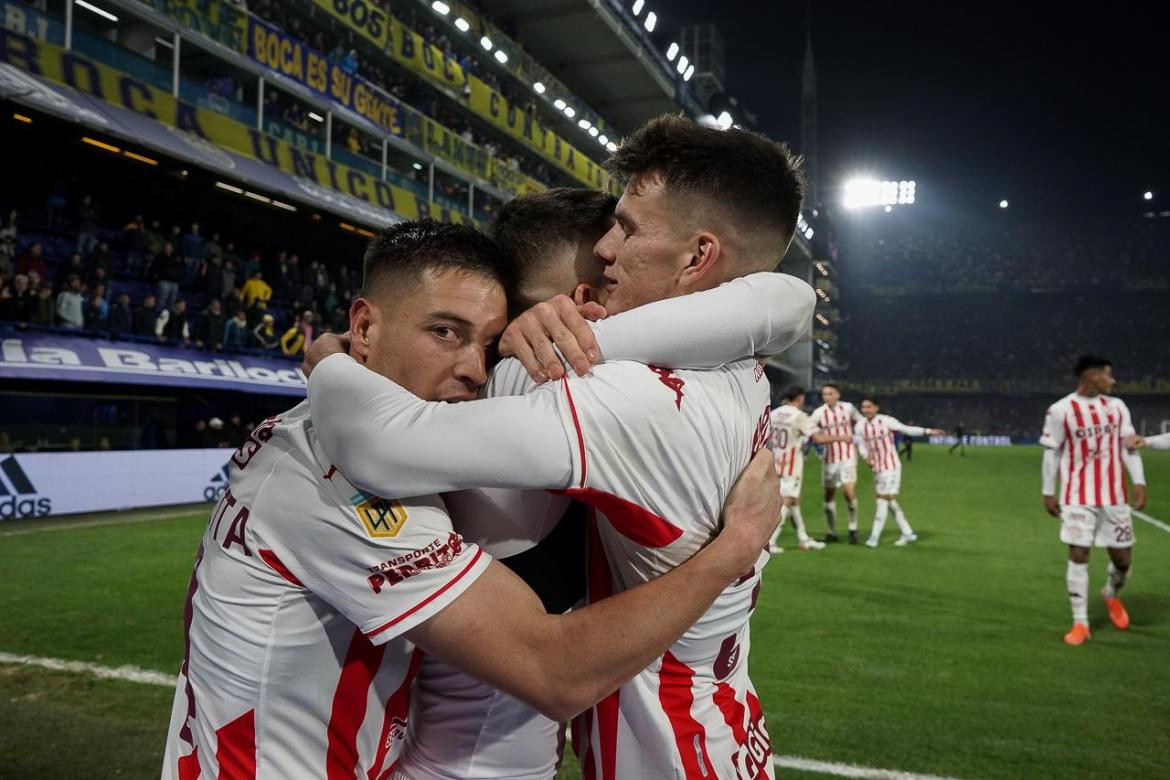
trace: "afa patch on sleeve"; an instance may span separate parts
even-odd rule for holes
[[[351,499],[358,517],[370,537],[377,538],[392,538],[397,536],[408,518],[408,514],[402,504],[397,501],[374,496],[360,491]]]

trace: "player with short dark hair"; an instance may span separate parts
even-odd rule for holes
[[[838,541],[836,521],[836,489],[841,488],[845,496],[849,513],[848,538],[850,545],[858,542],[858,504],[856,494],[857,464],[857,453],[856,446],[852,439],[854,426],[861,419],[855,407],[851,403],[841,400],[840,387],[833,383],[823,383],[820,396],[825,403],[812,412],[811,419],[819,431],[835,437],[846,437],[824,447],[821,468],[827,531],[824,541],[830,543]]]
[[[1133,483],[1132,505],[1139,510],[1146,504],[1145,477],[1141,457],[1125,446],[1125,439],[1135,433],[1127,405],[1109,394],[1116,383],[1109,359],[1087,354],[1078,359],[1073,371],[1077,383],[1075,391],[1048,407],[1040,443],[1045,448],[1042,464],[1044,507],[1050,515],[1061,518],[1060,540],[1070,548],[1065,581],[1075,623],[1063,639],[1069,645],[1081,645],[1091,637],[1088,616],[1089,557],[1092,546],[1105,547],[1109,553],[1108,580],[1102,591],[1112,624],[1121,631],[1129,627],[1129,616],[1118,595],[1127,582],[1131,566],[1134,531],[1128,489],[1122,470],[1123,464]],[[1057,492],[1058,476],[1064,489]]]

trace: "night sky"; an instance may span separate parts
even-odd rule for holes
[[[924,2],[857,3],[834,0],[811,3],[812,32],[818,82],[821,200],[836,198],[833,190],[852,174],[867,170],[883,178],[917,180],[920,201],[970,217],[995,215],[999,199],[1007,197],[1016,218],[1081,219],[1092,215],[1141,213],[1150,207],[1140,198],[1146,189],[1155,191],[1154,208],[1170,209],[1170,42],[1153,3],[1116,3],[1080,9],[1071,3],[954,3]],[[800,81],[808,6],[801,2],[749,2],[745,0],[652,0],[646,4],[660,14],[658,35],[673,40],[681,24],[714,21],[727,42],[728,92],[743,99],[757,115],[761,129],[798,147],[800,135]]]

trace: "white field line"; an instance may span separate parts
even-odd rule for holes
[[[84,662],[8,653],[0,650],[0,663],[15,664],[38,667],[52,670],[79,673],[105,679],[112,679],[172,688],[176,685],[177,675],[148,670],[128,665],[115,668]],[[776,756],[773,760],[774,766],[849,778],[861,778],[875,780],[955,780],[953,778],[911,773],[898,770],[878,769],[848,764],[827,762],[792,756]]]
[[[812,772],[847,778],[861,778],[875,780],[955,780],[954,778],[906,772],[901,770],[878,769],[850,764],[828,762],[791,756],[775,756],[773,762],[776,767]]]
[[[1155,518],[1141,511],[1135,509],[1132,510],[1133,514],[1148,523],[1166,532],[1170,533],[1170,524]]]
[[[40,667],[52,670],[82,673],[105,679],[113,679],[174,688],[178,674],[166,674],[152,670],[147,670],[128,665],[115,668],[84,662],[15,654],[0,651],[0,663],[6,663]]]
[[[36,528],[30,529],[0,530],[0,538],[67,530],[115,525],[140,523],[179,518],[196,514],[200,511],[196,509],[166,513],[145,515],[140,517],[120,518],[114,518],[103,520],[92,520],[76,522],[70,522],[50,523]]]

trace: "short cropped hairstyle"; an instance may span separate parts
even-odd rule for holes
[[[840,394],[840,387],[834,383],[829,382],[822,384],[822,390],[826,388],[831,388],[835,390]]]
[[[615,197],[607,193],[591,189],[562,187],[554,188],[538,194],[519,197],[505,203],[498,211],[489,232],[515,265],[520,280],[564,243],[596,242],[610,227],[617,201]]]
[[[736,128],[724,130],[703,126],[680,115],[662,115],[646,123],[628,137],[606,163],[606,168],[625,183],[638,187],[638,176],[650,175],[660,176],[667,192],[691,199],[699,207],[694,211],[713,213],[723,217],[736,237],[745,237],[752,252],[778,262],[786,250],[795,232],[805,190],[801,158],[792,154],[787,146],[750,131]]]
[[[367,297],[416,284],[426,272],[456,270],[483,276],[499,283],[507,294],[511,294],[514,280],[513,266],[495,242],[479,231],[469,226],[424,219],[417,221],[400,223],[384,229],[369,242],[363,259],[363,280],[360,296]]]
[[[1083,355],[1078,358],[1073,370],[1074,375],[1078,378],[1088,370],[1097,369],[1102,369],[1106,367],[1112,367],[1112,362],[1108,359],[1103,357],[1091,355]]]
[[[783,396],[784,400],[790,402],[800,396],[805,394],[805,391],[802,387],[793,385],[783,391]]]
[[[881,405],[875,395],[864,395],[859,403],[863,403],[867,401],[878,407]]]

